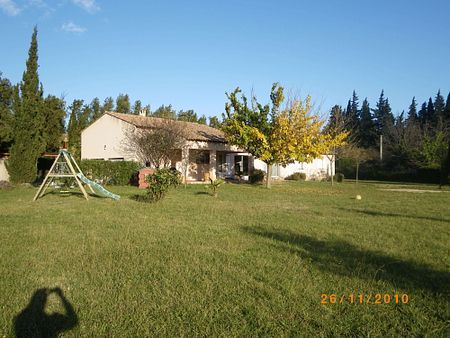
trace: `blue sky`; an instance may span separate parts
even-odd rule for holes
[[[0,0],[0,71],[14,83],[20,80],[24,69],[33,26],[38,25],[40,77],[46,94],[63,95],[69,104],[75,97],[89,102],[96,96],[102,100],[107,96],[115,97],[120,93],[128,93],[132,101],[138,99],[155,109],[162,104],[171,104],[177,109],[192,109],[207,116],[218,115],[224,110],[225,92],[240,86],[248,95],[253,90],[261,102],[267,102],[272,82],[279,82],[294,95],[304,96],[310,94],[322,111],[328,111],[333,104],[345,105],[354,88],[361,100],[367,96],[373,108],[382,88],[390,101],[395,114],[407,108],[413,95],[421,103],[440,89],[446,98],[450,87],[450,0],[406,1],[340,1],[336,0],[320,1],[237,1],[166,1],[38,0]]]

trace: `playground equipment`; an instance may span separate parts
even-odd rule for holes
[[[83,194],[86,200],[88,200],[88,195],[82,183],[86,184],[88,186],[92,193],[102,195],[119,201],[120,196],[112,193],[99,184],[85,177],[83,173],[73,157],[67,150],[63,149],[59,151],[59,153],[33,199],[34,202],[40,197],[42,197],[49,186],[50,186],[54,179],[69,178],[67,179],[73,178]]]

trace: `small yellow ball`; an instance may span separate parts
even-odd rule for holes
[[[363,199],[362,198],[361,195],[356,195],[356,199],[359,200]]]

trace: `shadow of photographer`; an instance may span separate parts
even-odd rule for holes
[[[17,338],[27,337],[28,338],[40,337],[45,338],[57,337],[61,333],[75,327],[78,323],[78,318],[71,304],[65,297],[62,290],[59,287],[50,289],[48,288],[43,288],[36,290],[26,308],[21,311],[14,319],[14,329]],[[48,301],[48,297],[52,294],[56,295],[59,298],[60,302],[64,309],[65,314],[57,313],[47,314],[45,310]]]

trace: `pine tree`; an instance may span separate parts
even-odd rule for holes
[[[43,106],[44,106],[45,122],[46,151],[50,152],[54,152],[58,150],[61,145],[64,131],[65,107],[65,102],[61,99],[55,96],[49,95],[45,98]]]
[[[207,119],[205,115],[202,115],[202,116],[198,118],[197,123],[206,125],[207,123]]]
[[[74,100],[72,104],[69,108],[70,112],[70,116],[67,130],[68,136],[69,149],[76,158],[80,158],[81,150],[81,132],[79,120],[82,116],[83,106],[84,100]]]
[[[171,119],[175,119],[177,118],[177,114],[176,112],[172,107],[172,105],[168,105],[168,106],[163,105],[161,106],[153,112],[152,112],[151,116],[156,117]]]
[[[444,126],[445,124],[446,129],[450,129],[450,93],[449,91],[444,109],[443,117],[444,121]]]
[[[127,94],[119,94],[116,100],[116,112],[125,114],[129,114],[131,111],[129,97]]]
[[[197,122],[198,120],[197,114],[192,109],[186,111],[180,110],[177,115],[177,119],[181,121],[192,122]]]
[[[437,130],[443,130],[444,124],[444,116],[445,102],[443,97],[440,92],[440,90],[438,90],[438,91],[435,98],[434,105],[435,120]]]
[[[340,105],[334,105],[331,109],[329,119],[327,124],[324,129],[325,129],[325,131],[333,129],[334,130],[343,130],[346,128],[345,121],[345,112]]]
[[[376,105],[376,109],[373,110],[375,119],[376,130],[379,135],[387,135],[390,129],[394,123],[394,119],[388,99],[384,97],[384,90],[382,90],[378,101]]]
[[[350,138],[357,142],[360,138],[359,113],[359,107],[358,96],[357,96],[355,91],[353,91],[351,101],[349,101],[349,110],[347,113],[347,129],[350,133]]]
[[[92,111],[92,122],[96,120],[101,117],[102,114],[100,102],[99,97],[98,99],[97,97],[93,99],[90,106]]]
[[[209,117],[209,126],[217,129],[220,129],[221,125],[221,123],[218,117],[216,116],[211,116],[213,117]]]
[[[421,106],[421,108],[418,113],[418,119],[420,123],[421,127],[423,127],[425,125],[427,112],[427,103],[425,102],[423,102]]]
[[[140,100],[136,100],[133,106],[133,114],[135,115],[139,115],[142,109],[142,104]]]
[[[406,120],[409,123],[413,123],[417,122],[418,118],[417,111],[417,104],[414,96],[409,107],[408,114],[408,116]]]
[[[38,69],[38,55],[37,28],[35,27],[33,31],[26,67],[20,86],[20,104],[15,107],[20,109],[15,112],[16,121],[14,131],[14,143],[11,148],[11,153],[9,163],[9,170],[12,181],[17,183],[26,182],[32,182],[36,178],[38,157],[44,152],[46,147],[44,134],[45,126],[45,118],[43,114],[42,104],[43,100],[42,93],[42,86],[39,82]]]
[[[2,78],[2,74],[0,71],[0,152],[8,152],[12,142],[13,138],[14,119],[13,108],[13,102],[14,88],[8,79]]]
[[[83,105],[81,112],[78,118],[78,129],[80,133],[80,138],[81,136],[81,131],[87,127],[89,126],[93,119],[92,116],[93,116],[93,112],[90,106],[91,105]]]
[[[377,135],[376,128],[373,116],[371,112],[369,103],[366,97],[363,102],[360,114],[360,135],[359,142],[360,146],[364,148],[368,148],[375,147],[377,143]]]
[[[103,106],[101,108],[101,113],[103,114],[107,112],[111,112],[114,111],[114,101],[112,97],[107,97],[104,101]]]
[[[425,119],[425,125],[429,128],[433,129],[436,127],[436,123],[437,121],[435,112],[434,105],[432,101],[431,97],[430,97],[427,105]]]

